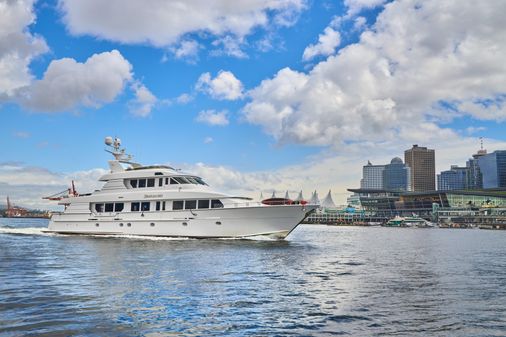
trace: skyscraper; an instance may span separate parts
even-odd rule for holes
[[[487,150],[482,148],[475,153],[477,154],[473,154],[471,159],[466,162],[466,166],[468,169],[467,179],[466,184],[466,188],[474,190],[483,188],[483,178],[480,170],[479,163],[479,158],[487,154]]]
[[[386,165],[373,165],[369,160],[367,165],[363,166],[363,172],[362,179],[360,184],[362,189],[383,189],[383,171]]]
[[[428,149],[425,147],[420,147],[415,144],[412,148],[405,151],[405,164],[411,168],[411,185],[412,191],[431,191],[435,190],[435,151],[432,149]]]
[[[467,176],[469,171],[468,167],[460,167],[456,165],[452,165],[450,170],[443,171],[437,175],[437,180],[438,190],[446,191],[455,190],[462,190],[466,189],[467,185]]]
[[[383,176],[383,186],[385,190],[411,191],[411,171],[409,167],[403,163],[401,159],[396,157],[391,160],[390,164],[384,165]]]
[[[506,150],[499,150],[479,157],[479,166],[483,179],[483,188],[487,189],[492,188],[506,188]]]

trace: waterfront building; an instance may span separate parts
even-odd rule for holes
[[[385,165],[382,173],[383,183],[383,188],[386,190],[411,191],[411,169],[401,161],[403,160],[398,157],[396,157],[391,160],[390,164]]]
[[[373,165],[369,160],[367,165],[363,166],[363,173],[361,183],[360,181],[361,188],[366,189],[384,189],[383,182],[383,172],[385,168],[385,165]]]
[[[331,209],[336,207],[336,206],[331,196],[331,191],[330,189],[328,193],[322,202],[321,205],[322,208],[329,208]]]
[[[466,189],[467,185],[467,176],[469,171],[467,167],[460,167],[456,165],[452,165],[450,170],[443,171],[439,174],[437,176],[438,190],[444,191],[455,190],[462,190]]]
[[[483,179],[479,164],[479,158],[487,154],[487,150],[482,148],[476,152],[478,153],[472,155],[472,158],[467,161],[466,164],[468,171],[466,178],[466,189],[476,190],[477,189],[483,189]]]
[[[479,157],[478,161],[481,174],[482,174],[483,186],[484,189],[506,188],[506,150],[499,150]]]
[[[411,187],[412,191],[431,191],[435,190],[435,151],[426,147],[421,147],[415,144],[412,148],[405,151],[405,164],[411,168]]]

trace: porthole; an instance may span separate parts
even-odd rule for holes
[[[182,224],[183,226],[187,226],[189,224],[187,222],[183,222]]]
[[[99,227],[99,223],[96,223],[96,227]]]
[[[131,227],[131,223],[127,223],[127,226],[130,227]]]
[[[119,226],[122,227],[123,227],[123,223],[120,223]]]
[[[155,226],[155,223],[150,223],[150,226],[153,227]]]
[[[217,220],[216,225],[221,225],[222,224],[219,220],[218,222]]]

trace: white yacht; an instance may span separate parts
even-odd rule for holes
[[[132,162],[132,156],[126,155],[119,138],[106,137],[105,144],[111,147],[109,151],[115,158],[109,161],[110,172],[99,179],[105,183],[101,189],[92,193],[79,195],[73,187],[65,197],[56,198],[65,208],[64,212],[53,213],[47,231],[68,234],[144,235],[159,236],[205,238],[244,238],[252,236],[266,236],[277,239],[284,239],[318,205],[264,205],[249,198],[233,196],[214,191],[200,177],[182,172],[171,167],[159,165],[145,166]]]

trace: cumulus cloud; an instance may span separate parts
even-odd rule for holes
[[[306,47],[303,53],[303,60],[306,61],[310,60],[319,55],[328,56],[334,53],[336,49],[339,45],[341,40],[339,32],[330,27],[326,27],[323,34],[319,35],[318,43],[317,44]]]
[[[378,16],[375,25],[361,34],[359,42],[347,46],[318,64],[307,73],[286,68],[279,71],[273,78],[264,80],[247,94],[251,100],[243,109],[246,120],[261,127],[279,141],[321,145],[341,145],[346,142],[375,142],[393,140],[431,139],[455,136],[455,132],[441,127],[439,122],[466,115],[477,119],[504,120],[506,116],[504,101],[506,89],[506,64],[503,59],[506,54],[506,25],[502,13],[506,12],[506,1],[492,1],[476,6],[471,3],[431,1],[406,1],[391,1]]]
[[[257,27],[268,27],[273,25],[286,26],[294,23],[300,11],[305,8],[305,0],[241,0],[232,2],[228,0],[205,1],[199,0],[178,0],[174,1],[152,0],[148,4],[133,0],[112,0],[108,1],[92,0],[60,0],[59,4],[64,17],[64,21],[69,31],[76,35],[87,34],[110,40],[126,43],[148,43],[157,47],[169,46],[176,43],[189,34],[210,34],[216,37],[233,36],[239,38],[247,36]]]
[[[134,82],[132,85],[132,89],[136,98],[130,102],[130,111],[135,115],[139,117],[146,117],[150,115],[153,108],[157,102],[157,98],[152,94],[146,86],[138,82]]]
[[[67,58],[51,61],[42,79],[35,81],[28,86],[19,89],[16,94],[16,100],[24,107],[34,111],[53,112],[63,111],[74,108],[75,106],[98,107],[105,103],[112,102],[123,89],[126,82],[132,79],[131,64],[116,50],[95,54],[82,63],[77,62],[73,59]]]
[[[185,59],[191,62],[195,61],[197,58],[199,50],[201,47],[199,43],[197,41],[193,40],[185,40],[180,42],[177,46],[172,47],[171,50],[174,55],[175,59]]]
[[[212,97],[216,99],[223,100],[234,100],[242,98],[243,92],[243,86],[240,80],[238,80],[232,72],[226,71],[221,70],[215,78],[211,78],[211,74],[207,72],[202,74],[199,78],[196,85],[196,89],[200,91],[204,92],[208,94]]]
[[[20,206],[38,209],[57,209],[62,208],[53,201],[43,200],[42,197],[51,195],[67,189],[74,179],[76,190],[81,193],[89,193],[101,187],[103,183],[98,181],[99,177],[109,171],[102,169],[94,169],[69,173],[61,173],[55,172],[39,167],[29,166],[22,163],[12,162],[4,162],[0,164],[0,200],[6,200],[7,195],[13,203]]]
[[[29,69],[29,65],[34,58],[49,50],[43,38],[39,36],[31,34],[27,28],[35,22],[35,16],[33,12],[33,0],[20,0],[18,1],[4,1],[0,2],[0,96],[8,97],[12,95],[17,88],[25,86],[31,82],[32,76]]]
[[[228,115],[227,111],[222,111],[218,112],[214,110],[202,110],[204,111],[200,111],[196,119],[197,122],[203,123],[214,126],[225,126],[229,124],[229,121],[227,115]]]
[[[361,12],[362,10],[367,9],[372,9],[381,6],[387,2],[389,0],[345,0],[344,3],[345,5],[348,9],[347,16],[350,17],[355,15]]]

